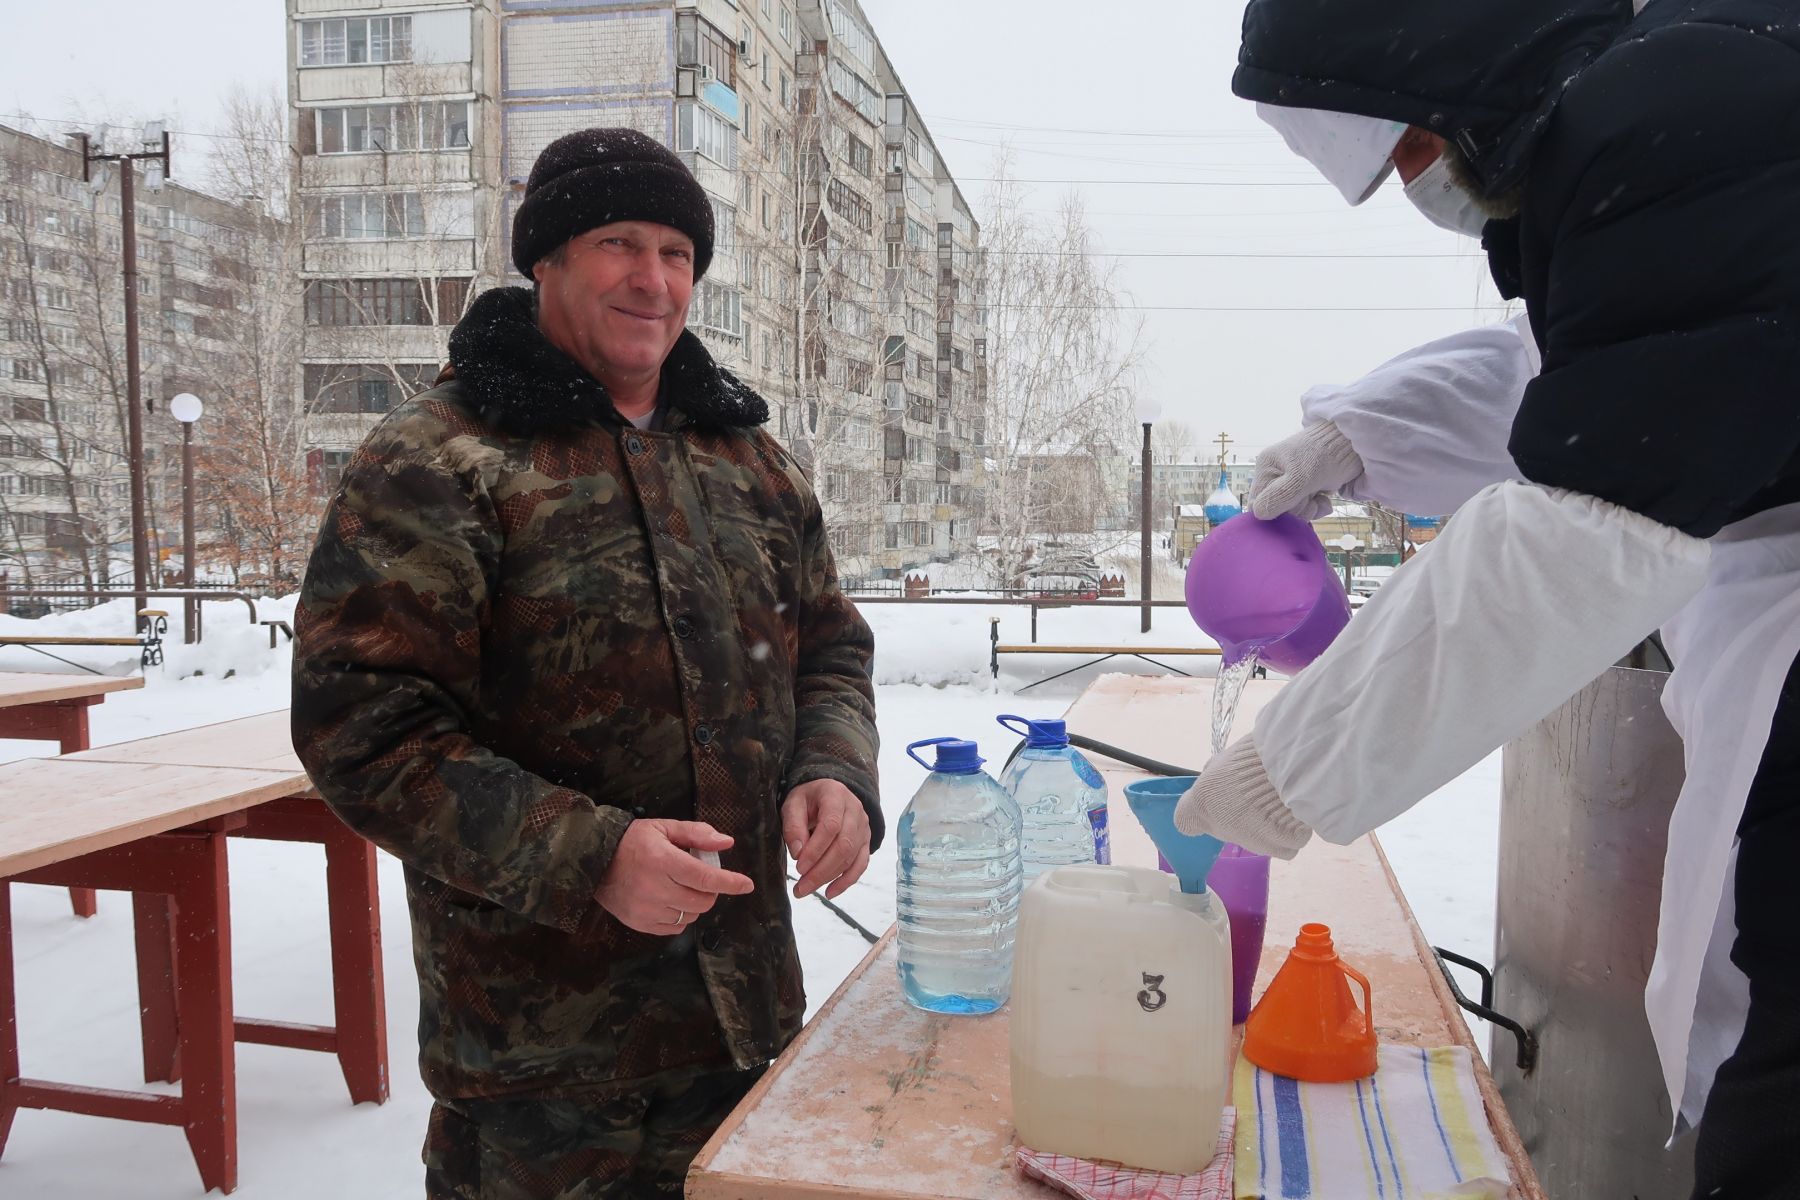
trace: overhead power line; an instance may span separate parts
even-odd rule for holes
[[[953,175],[951,181],[957,183],[1010,183],[1040,185],[1072,186],[1233,187],[1332,187],[1325,179],[1247,180],[1199,180],[1160,178],[1138,179],[1076,178],[1044,178],[1005,176]],[[247,134],[226,134],[189,130],[169,130],[173,135],[223,141],[252,142],[271,145],[291,145],[290,139],[264,137]],[[0,119],[20,119],[75,126],[87,124],[80,119],[67,117],[45,117],[27,113],[0,113]],[[779,169],[734,168],[734,174],[756,178],[777,178],[792,182],[792,175]],[[504,164],[504,155],[469,152],[473,161]],[[386,152],[393,154],[431,154],[439,151],[415,148],[405,148]],[[450,148],[448,152],[464,152],[459,148]],[[339,157],[334,154],[317,157]]]
[[[1420,306],[1351,306],[1145,305],[1026,304],[988,303],[972,305],[992,310],[1158,312],[1186,312],[1224,314],[1259,313],[1415,313],[1437,312],[1471,314],[1484,313],[1502,315],[1509,311],[1508,306],[1487,304]]]

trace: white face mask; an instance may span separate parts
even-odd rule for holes
[[[1479,207],[1474,197],[1454,181],[1447,158],[1440,156],[1427,169],[1405,185],[1405,195],[1427,219],[1440,228],[1479,239],[1489,218]]]

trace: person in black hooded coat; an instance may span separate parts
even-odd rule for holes
[[[1710,539],[1723,528],[1800,503],[1800,4],[1793,0],[1655,0],[1635,15],[1630,0],[1251,0],[1233,91],[1261,104],[1397,121],[1442,146],[1461,183],[1493,215],[1481,237],[1502,294],[1524,300],[1543,366],[1523,391],[1509,452],[1526,483],[1498,484],[1465,505],[1430,555],[1394,578],[1333,648],[1270,704],[1252,733],[1216,758],[1181,804],[1177,824],[1290,857],[1314,831],[1344,842],[1394,815],[1542,716],[1694,597],[1706,582]],[[1789,1137],[1800,1095],[1800,882],[1800,664],[1784,689],[1738,831],[1736,964],[1750,984],[1744,1037],[1711,1086],[1697,1148],[1697,1196],[1800,1196],[1800,1162]],[[1370,765],[1384,743],[1354,733],[1380,726],[1406,729],[1429,749],[1397,771]]]

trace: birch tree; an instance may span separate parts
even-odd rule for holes
[[[788,442],[812,476],[831,529],[856,532],[858,544],[867,545],[881,527],[884,509],[878,445],[882,401],[876,337],[880,299],[874,255],[877,203],[869,196],[875,148],[856,134],[841,101],[815,71],[798,79],[792,135],[779,131],[774,159],[790,181],[792,210],[798,213],[791,246],[778,247],[784,259],[801,264],[795,319],[796,360],[792,365],[795,410],[788,423]],[[839,566],[850,575],[860,573],[862,555],[851,554]]]
[[[307,484],[304,410],[293,389],[293,372],[300,353],[299,294],[294,284],[300,253],[300,228],[291,218],[297,164],[285,137],[287,113],[284,98],[275,90],[253,93],[238,89],[227,96],[212,167],[212,186],[219,195],[253,205],[254,216],[229,246],[219,247],[214,266],[231,302],[214,319],[215,343],[205,355],[195,355],[182,381],[206,401],[208,412],[196,430],[196,509],[206,520],[196,553],[201,562],[222,568],[234,584],[256,582],[279,588],[296,585],[319,513],[319,502]]]
[[[18,462],[20,495],[42,498],[43,505],[8,502],[6,516],[18,560],[30,563],[22,548],[27,537],[41,537],[45,543],[36,574],[39,580],[95,587],[110,577],[106,548],[113,535],[124,532],[109,517],[101,489],[124,477],[124,407],[115,404],[116,440],[99,432],[109,424],[83,398],[95,383],[106,384],[109,364],[93,353],[96,332],[87,328],[83,310],[101,316],[108,295],[94,290],[99,242],[88,196],[67,207],[48,202],[27,185],[34,171],[52,179],[51,164],[28,157],[33,147],[21,140],[0,166],[0,203],[8,218],[0,235],[0,260],[8,265],[0,305],[11,347],[7,360],[8,383],[16,393],[0,404],[0,431],[9,457]],[[120,321],[116,315],[99,337],[117,333]]]
[[[1064,535],[1072,513],[1090,528],[1103,525],[1096,517],[1118,507],[1126,484],[1119,467],[1135,443],[1132,397],[1141,356],[1141,323],[1124,316],[1116,266],[1098,253],[1079,195],[1063,196],[1053,216],[1040,217],[1026,211],[1026,194],[1012,176],[1009,153],[997,155],[987,218],[984,222],[989,380],[985,477],[979,489],[983,556],[996,586],[1017,586],[1047,557],[1046,542],[1074,543],[1096,557],[1118,539],[1104,534]]]

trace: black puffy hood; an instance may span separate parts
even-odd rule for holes
[[[1274,105],[1319,109],[1401,121],[1433,132],[1459,145],[1487,195],[1497,195],[1516,185],[1566,86],[1623,32],[1633,19],[1632,0],[1251,0],[1245,13],[1239,63],[1231,84],[1238,97]]]

